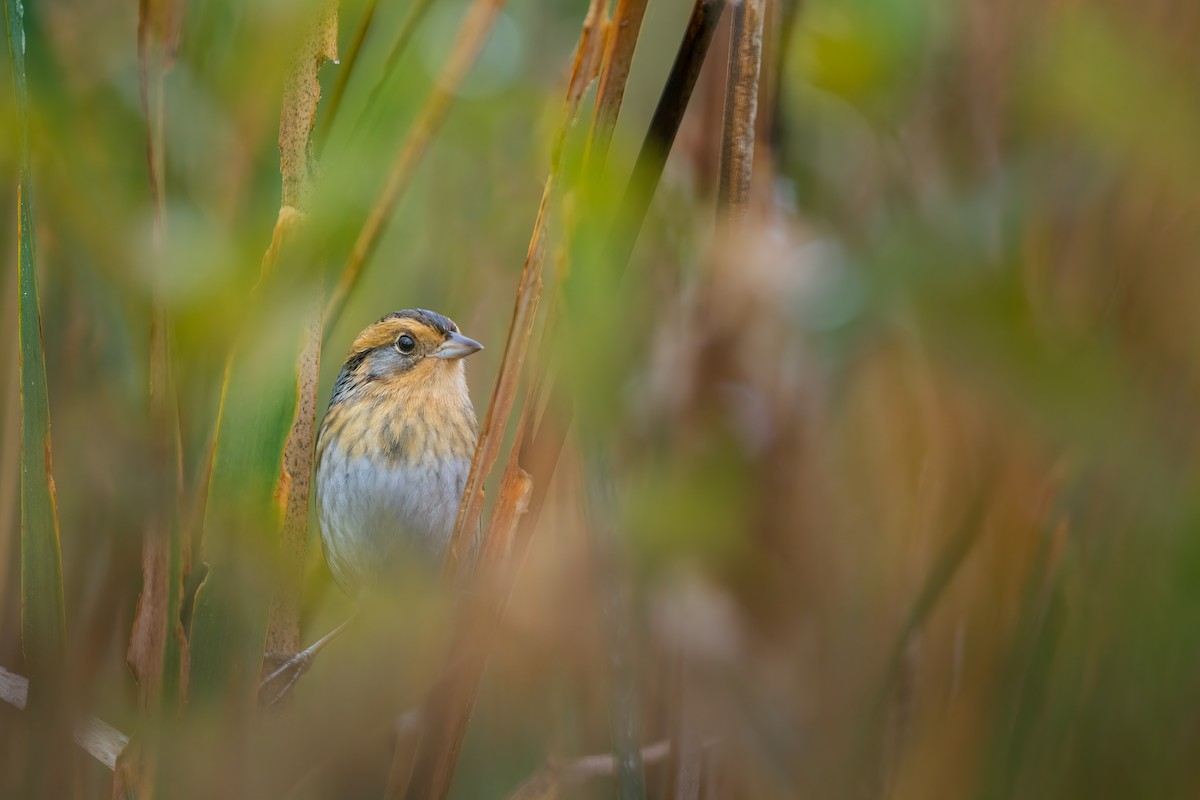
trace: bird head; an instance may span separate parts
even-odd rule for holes
[[[484,348],[480,343],[461,334],[456,323],[444,316],[425,309],[408,309],[389,314],[364,330],[357,336],[350,350],[334,393],[336,403],[339,393],[372,384],[392,389],[424,386],[433,389],[444,385],[447,380],[457,383],[464,381],[461,359]]]

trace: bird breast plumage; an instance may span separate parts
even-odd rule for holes
[[[399,566],[438,568],[448,544],[469,470],[476,432],[476,420],[459,362],[430,371],[421,382],[360,381],[331,402],[318,439],[315,488],[318,517],[328,562],[336,581],[351,597],[394,576]]]
[[[364,585],[385,579],[401,560],[415,558],[435,566],[444,554],[455,522],[457,509],[471,461],[448,454],[428,454],[424,457],[387,464],[369,456],[349,454],[335,442],[329,443],[320,461],[316,483],[318,512],[327,559],[336,580],[352,596]]]

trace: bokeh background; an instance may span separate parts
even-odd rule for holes
[[[693,5],[688,0],[650,0],[603,173],[581,171],[594,86],[567,137],[547,233],[545,287],[522,398],[540,375],[564,391],[536,413],[572,421],[553,472],[531,476],[547,492],[488,661],[451,791],[452,797],[895,798],[1172,798],[1200,792],[1200,495],[1197,433],[1200,271],[1200,6],[1191,0],[767,0],[751,199],[743,225],[721,226],[717,203],[731,9],[726,10],[628,266],[613,262],[606,236]],[[469,4],[433,1],[392,69],[387,55],[415,1],[339,4],[339,64],[325,63],[312,149],[313,270],[275,297],[255,289],[280,206],[279,117],[285,81],[316,4],[263,0],[177,4],[178,50],[162,79],[162,225],[157,229],[139,77],[139,4],[74,0],[25,0],[24,27],[37,262],[61,548],[66,670],[50,693],[71,718],[99,717],[156,753],[156,797],[383,797],[397,756],[397,722],[446,671],[459,591],[430,575],[406,575],[363,625],[324,650],[284,705],[267,711],[212,691],[149,714],[126,661],[149,521],[164,513],[193,554],[182,575],[180,626],[190,631],[194,591],[204,575],[207,478],[227,364],[234,347],[303,318],[305,292],[330,292],[447,59]],[[318,417],[354,333],[391,310],[421,306],[445,313],[488,348],[467,363],[473,399],[482,416],[497,376],[587,2],[510,0],[448,111],[321,350]],[[0,386],[0,667],[27,675],[21,628],[20,411],[17,328],[18,111],[7,66],[0,87],[0,269]],[[38,738],[28,712],[0,706],[0,795],[109,797],[114,773],[63,738]],[[155,304],[168,324],[182,491],[164,502],[162,439],[150,393]],[[313,523],[303,576],[300,641],[319,639],[353,610],[327,575]],[[364,17],[374,15],[335,114],[328,104]],[[267,556],[255,554],[235,588],[278,583]],[[642,742],[642,763],[624,772],[602,757]],[[270,393],[276,385],[235,370],[243,394]]]

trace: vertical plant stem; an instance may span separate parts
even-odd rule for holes
[[[595,173],[603,167],[616,125],[641,25],[648,0],[617,0],[611,23],[598,83],[595,111],[589,136],[585,160],[590,163]]]
[[[517,291],[513,317],[499,371],[475,451],[447,554],[446,573],[453,575],[459,571],[466,548],[467,532],[476,528],[482,510],[484,482],[499,455],[505,427],[512,410],[520,377],[527,353],[538,301],[540,297],[545,249],[545,234],[552,199],[556,193],[561,167],[563,143],[569,130],[576,123],[582,98],[595,73],[601,39],[594,35],[601,3],[593,2],[584,21],[574,60],[561,119],[551,151],[551,167],[544,188]]]
[[[164,710],[177,707],[183,689],[186,643],[179,617],[183,591],[182,578],[187,559],[180,534],[180,505],[183,477],[177,393],[171,375],[169,326],[159,274],[155,276],[151,299],[151,315],[148,398],[153,470],[158,484],[151,493],[142,545],[142,590],[138,598],[126,659],[138,683],[139,707],[151,722]],[[165,144],[164,139],[164,77],[176,50],[182,11],[174,0],[143,0],[139,5],[138,45],[140,94],[146,130],[147,169],[154,215],[154,247],[160,261],[163,257],[166,232]],[[147,748],[138,746],[121,759],[119,783],[142,798],[154,795],[155,755]]]
[[[529,474],[521,467],[514,446],[502,477],[499,497],[482,542],[478,567],[484,588],[470,595],[462,607],[457,635],[449,651],[450,677],[432,691],[421,717],[426,728],[417,745],[404,797],[410,800],[440,800],[448,793],[490,648],[490,636],[503,612],[515,570],[529,538],[521,521],[528,510],[533,487]],[[445,570],[452,578],[468,566],[463,558],[468,531],[477,525],[483,507],[482,485],[499,453],[525,361],[541,291],[546,230],[551,202],[556,193],[565,137],[577,119],[582,98],[594,75],[603,38],[596,36],[604,3],[593,0],[585,17],[573,63],[559,127],[552,146],[550,171],[545,184],[516,295],[513,318],[493,393],[473,457],[446,560]],[[517,424],[516,441],[522,441],[533,411],[532,396],[528,393]],[[397,777],[409,771],[398,761],[407,757],[406,747],[400,746],[391,772]],[[388,796],[396,796],[403,781],[394,781]]]
[[[617,211],[610,240],[610,257],[624,268],[627,264],[674,142],[727,0],[696,0],[677,53],[639,152],[632,177]],[[572,417],[569,405],[552,401],[551,408],[558,408],[558,414],[547,414],[535,429],[531,427],[521,445],[521,459],[539,479],[535,484],[530,513],[526,518],[526,526],[534,524],[544,504],[548,477],[554,472]],[[556,380],[545,394],[552,398],[565,398],[563,387]]]
[[[743,0],[735,5],[732,22],[730,59],[726,89],[726,99],[718,203],[724,214],[733,222],[741,221],[747,209],[754,154],[756,117],[765,9],[765,0]]]

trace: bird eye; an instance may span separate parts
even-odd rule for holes
[[[403,335],[397,340],[396,346],[401,353],[407,354],[412,352],[415,348],[415,341],[411,336]]]

